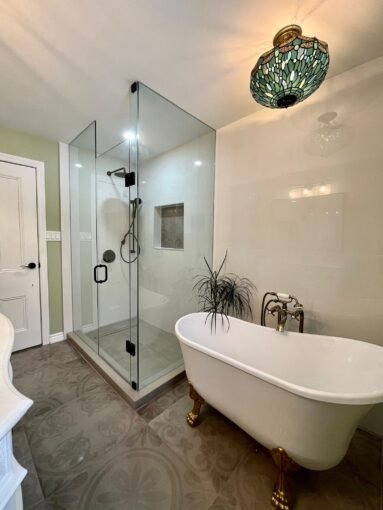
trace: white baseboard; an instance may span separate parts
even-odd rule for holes
[[[62,341],[64,340],[64,333],[62,332],[57,332],[59,333],[51,334],[50,337],[50,344]]]

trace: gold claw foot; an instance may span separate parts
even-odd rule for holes
[[[292,510],[292,495],[289,480],[289,475],[300,469],[300,466],[290,459],[283,448],[276,448],[271,451],[272,458],[279,469],[278,479],[274,487],[271,500],[273,507],[279,510]]]
[[[200,421],[199,416],[202,404],[204,403],[204,399],[200,396],[194,388],[190,382],[189,385],[189,394],[190,398],[194,401],[193,409],[187,414],[186,418],[187,422],[191,427],[195,427],[199,425]]]
[[[290,501],[286,493],[285,493],[279,489],[277,483],[276,483],[274,487],[273,493],[271,498],[272,506],[280,510],[291,510],[291,506]]]
[[[195,427],[199,425],[200,423],[199,416],[191,411],[186,415],[187,422],[191,427]]]

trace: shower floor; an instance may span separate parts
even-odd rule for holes
[[[182,355],[178,340],[175,335],[154,326],[140,319],[139,324],[139,387],[142,388],[147,385],[182,365],[183,361]],[[86,333],[81,333],[81,337],[96,351],[99,343],[99,354],[106,361],[123,377],[129,381],[133,380],[137,382],[137,357],[131,357],[126,351],[126,339],[132,340],[137,346],[137,320],[126,320],[99,328],[99,332],[95,330]]]

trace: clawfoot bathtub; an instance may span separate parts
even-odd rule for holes
[[[217,326],[217,331],[212,333],[205,313],[195,313],[183,317],[176,322],[175,330],[181,346],[194,405],[187,418],[189,424],[193,426],[198,424],[200,408],[204,399],[272,452],[272,456],[281,471],[273,493],[272,502],[276,508],[287,510],[292,507],[287,489],[286,475],[301,467],[314,470],[324,470],[334,467],[342,460],[359,423],[375,404],[383,402],[383,348],[366,342],[341,338],[290,332],[280,333],[273,329],[230,318],[230,331]]]

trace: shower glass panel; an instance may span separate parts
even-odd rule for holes
[[[182,354],[174,330],[175,323],[181,316],[199,309],[193,290],[194,277],[206,271],[203,260],[212,261],[214,176],[215,156],[215,131],[141,83],[137,83],[131,89],[128,127],[122,142],[100,155],[96,150],[96,124],[92,123],[70,145],[71,226],[74,333],[107,363],[137,390],[157,381],[161,383],[180,373],[183,368]]]
[[[93,277],[93,268],[96,264],[96,130],[96,124],[94,121],[69,144],[71,227],[71,243],[73,319],[74,332],[94,350],[98,351],[98,324],[97,301],[97,289]]]
[[[137,282],[138,247],[136,230],[139,211],[136,185],[127,186],[125,176],[131,175],[132,159],[131,153],[133,149],[131,140],[126,140],[106,152],[98,156],[96,161],[97,177],[97,253],[99,264],[107,265],[108,277],[106,282],[98,285],[98,312],[99,322],[98,335],[99,355],[136,389],[137,357],[136,351],[137,337]]]
[[[180,347],[174,332],[175,323],[181,316],[199,310],[193,291],[194,277],[206,271],[204,256],[210,264],[212,260],[214,178],[215,154],[215,131],[211,128],[141,83],[137,88],[137,136],[134,141],[137,147],[137,192],[141,202],[138,213],[139,252],[138,265],[138,311],[137,315],[138,339],[138,379],[140,388],[179,368],[183,362]]]

